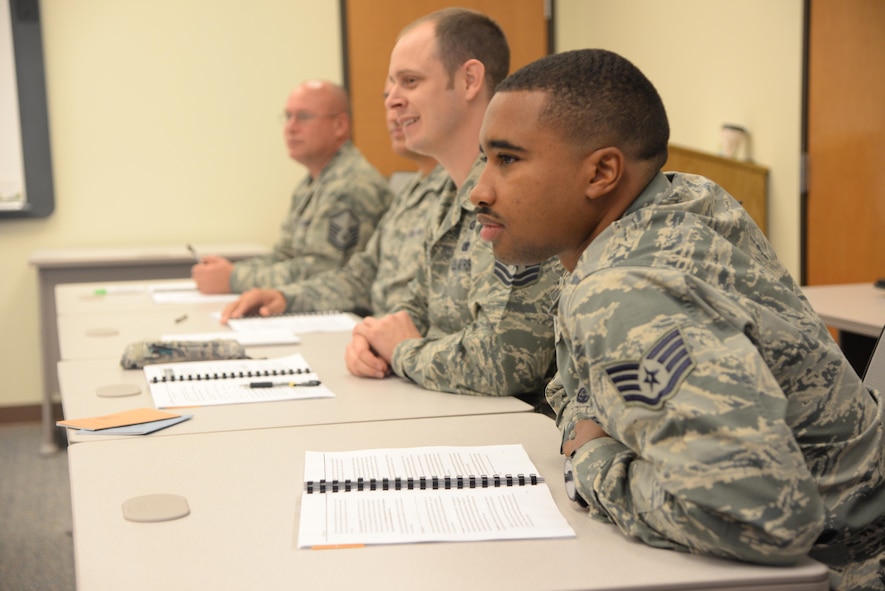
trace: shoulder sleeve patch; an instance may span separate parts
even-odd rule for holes
[[[606,374],[621,394],[626,404],[644,406],[655,409],[661,408],[666,400],[673,396],[681,383],[695,365],[681,333],[678,328],[673,328],[659,339],[639,360],[625,360],[612,363],[605,367]]]
[[[504,286],[523,287],[536,283],[539,279],[541,274],[541,264],[525,266],[519,266],[507,265],[496,260],[494,270],[495,275]]]
[[[349,210],[345,210],[330,219],[328,239],[329,243],[337,249],[343,251],[349,250],[356,246],[359,236],[359,222],[356,216]]]

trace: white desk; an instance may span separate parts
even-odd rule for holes
[[[60,284],[94,281],[111,281],[189,278],[194,259],[183,243],[177,246],[145,246],[110,248],[81,248],[47,249],[33,251],[28,262],[37,269],[40,310],[39,317],[42,353],[43,394],[42,399],[42,416],[43,434],[40,452],[46,454],[58,451],[53,437],[53,399],[58,390],[56,364],[60,358],[56,320],[55,286]],[[217,254],[233,260],[248,258],[266,252],[266,247],[253,244],[196,244],[197,251],[206,254]]]
[[[152,434],[150,438],[217,431],[419,418],[530,412],[532,406],[514,397],[492,397],[466,396],[426,390],[396,376],[381,380],[354,377],[347,371],[344,361],[344,349],[350,338],[350,333],[305,333],[300,345],[253,348],[246,349],[254,357],[276,357],[297,352],[301,353],[322,381],[336,396],[332,398],[311,399],[248,404],[195,407],[178,411],[194,415],[193,419]],[[123,370],[118,359],[99,359],[62,361],[57,364],[65,418],[99,416],[130,409],[154,406],[143,370]],[[121,397],[103,397],[101,387],[121,384],[137,386],[138,394]],[[111,436],[85,434],[68,429],[70,443],[105,441]]]
[[[211,301],[198,303],[183,301],[157,304],[154,300],[154,291],[160,291],[160,296],[174,294],[173,288],[181,288],[194,283],[188,279],[174,279],[170,280],[111,282],[89,282],[57,285],[55,289],[55,303],[58,316],[81,315],[112,314],[122,312],[144,312],[160,310],[189,310],[203,308],[209,311],[220,310],[228,303],[236,300],[236,294],[213,295],[199,297]]]
[[[854,284],[807,286],[801,288],[814,309],[827,325],[839,330],[877,338],[885,325],[885,289],[877,289],[870,283]]]
[[[219,311],[219,307],[200,304],[182,305],[157,305],[144,311],[118,312],[103,314],[78,314],[59,315],[57,319],[60,360],[95,359],[120,359],[127,345],[141,340],[159,340],[160,336],[180,333],[233,332],[230,328],[220,324],[213,314]]]
[[[57,368],[65,418],[98,416],[140,407],[154,407],[143,370],[124,370],[119,363],[124,347],[133,342],[177,333],[234,332],[219,323],[213,314],[222,308],[224,304],[155,304],[150,293],[142,282],[120,282],[107,287],[117,290],[96,298],[93,292],[106,284],[94,283],[61,285],[55,289],[60,312],[57,318],[62,359]],[[356,378],[347,371],[343,353],[350,339],[350,332],[301,334],[302,344],[246,348],[251,357],[278,357],[298,352],[304,356],[326,386],[337,395],[331,399],[313,399],[254,404],[211,406],[187,409],[194,419],[156,433],[152,437],[215,431],[480,414],[528,412],[532,406],[514,397],[485,397],[463,396],[425,390],[406,380],[394,377],[383,380]],[[108,398],[105,386],[129,385],[137,387],[137,394]],[[71,443],[102,441],[109,437],[67,430]]]
[[[877,289],[870,283],[836,285],[806,286],[802,288],[812,306],[824,322],[833,329],[838,330],[839,346],[858,375],[863,375],[871,357],[876,340],[885,325],[885,289]]]
[[[251,589],[421,589],[534,590],[541,589],[630,590],[739,589],[797,591],[828,589],[826,567],[810,560],[792,568],[761,567],[656,549],[628,540],[611,526],[592,521],[565,497],[558,431],[550,418],[534,413],[516,414],[221,432],[176,437],[111,440],[99,445],[74,445],[68,449],[71,475],[77,588],[82,591],[213,589],[217,591]],[[429,445],[480,445],[522,442],[578,537],[569,539],[399,545],[316,551],[296,548],[305,449],[324,451]],[[172,493],[187,498],[190,516],[162,523],[136,523],[123,520],[121,504],[130,498],[155,493]]]

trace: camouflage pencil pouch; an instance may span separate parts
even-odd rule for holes
[[[248,358],[242,345],[234,340],[211,340],[209,341],[142,341],[130,344],[125,349],[121,359],[121,366],[127,369],[139,369],[147,365],[162,363],[235,359],[244,359]]]

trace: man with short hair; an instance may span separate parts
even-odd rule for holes
[[[388,208],[392,195],[387,181],[363,156],[351,142],[351,118],[349,100],[343,88],[327,81],[309,80],[296,87],[288,97],[285,112],[284,136],[290,157],[306,167],[308,174],[295,190],[287,220],[283,224],[280,237],[270,253],[233,264],[223,257],[205,256],[192,269],[192,277],[202,293],[238,293],[254,287],[276,287],[303,280],[326,270],[343,266],[353,254],[364,248],[380,218]]]
[[[275,289],[257,288],[245,292],[237,301],[230,304],[222,311],[221,323],[250,314],[268,316],[287,312],[292,313],[333,310],[382,315],[386,313],[408,293],[408,285],[414,275],[419,260],[429,216],[448,179],[444,169],[431,157],[411,152],[405,145],[405,136],[393,110],[387,110],[387,124],[394,152],[415,162],[419,169],[397,195],[377,227],[365,250],[354,254],[343,268],[326,271],[306,280],[281,286]]]
[[[882,393],[866,389],[758,227],[735,199],[705,177],[660,171],[667,158],[669,127],[663,103],[650,81],[627,59],[605,50],[581,50],[549,56],[519,70],[500,84],[485,116],[480,143],[489,161],[471,196],[483,228],[481,234],[502,261],[528,265],[556,254],[570,274],[563,286],[558,309],[557,374],[546,392],[562,432],[568,494],[595,518],[616,524],[623,532],[650,545],[773,565],[792,563],[807,555],[829,565],[834,590],[885,590],[885,440]]]
[[[392,372],[426,388],[462,394],[496,396],[516,395],[531,398],[541,392],[553,368],[553,326],[550,312],[557,296],[561,267],[555,258],[521,268],[496,262],[490,247],[479,239],[475,211],[467,198],[482,167],[478,148],[479,128],[495,86],[509,71],[509,47],[499,25],[484,15],[467,9],[448,8],[419,19],[403,30],[392,52],[389,70],[390,87],[386,105],[396,110],[410,149],[437,158],[452,179],[436,210],[409,298],[387,316],[366,318],[356,327],[345,358],[349,370],[357,376],[382,378]]]

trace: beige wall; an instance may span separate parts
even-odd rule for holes
[[[56,210],[47,220],[0,220],[0,333],[2,337],[0,407],[39,403],[42,389],[38,328],[36,271],[26,263],[32,250],[60,247],[237,242],[272,244],[288,206],[290,192],[305,171],[286,156],[279,117],[290,89],[303,79],[318,76],[341,82],[341,39],[337,1],[263,0],[256,2],[189,0],[156,0],[137,2],[114,0],[42,0],[41,6],[56,203]]]
[[[800,262],[800,175],[803,0],[616,0],[557,0],[557,51],[590,47],[599,47],[617,52],[634,62],[655,84],[669,113],[672,143],[710,152],[717,152],[720,126],[724,123],[738,124],[750,130],[753,160],[769,169],[769,238],[782,261],[798,281]]]
[[[36,273],[26,262],[31,251],[47,248],[202,242],[254,242],[271,245],[288,204],[288,194],[304,171],[285,156],[278,117],[289,89],[303,79],[317,76],[341,81],[341,42],[337,0],[262,0],[258,2],[183,0],[124,2],[117,0],[43,0],[41,4],[57,210],[46,220],[0,221],[0,332],[2,336],[0,407],[39,403],[41,392]],[[673,142],[715,152],[720,124],[726,121],[745,125],[753,132],[755,160],[771,168],[770,233],[776,248],[794,273],[798,270],[798,171],[800,108],[802,0],[727,2],[723,0],[557,0],[558,50],[597,46],[621,52],[646,72],[659,89],[671,116]]]

